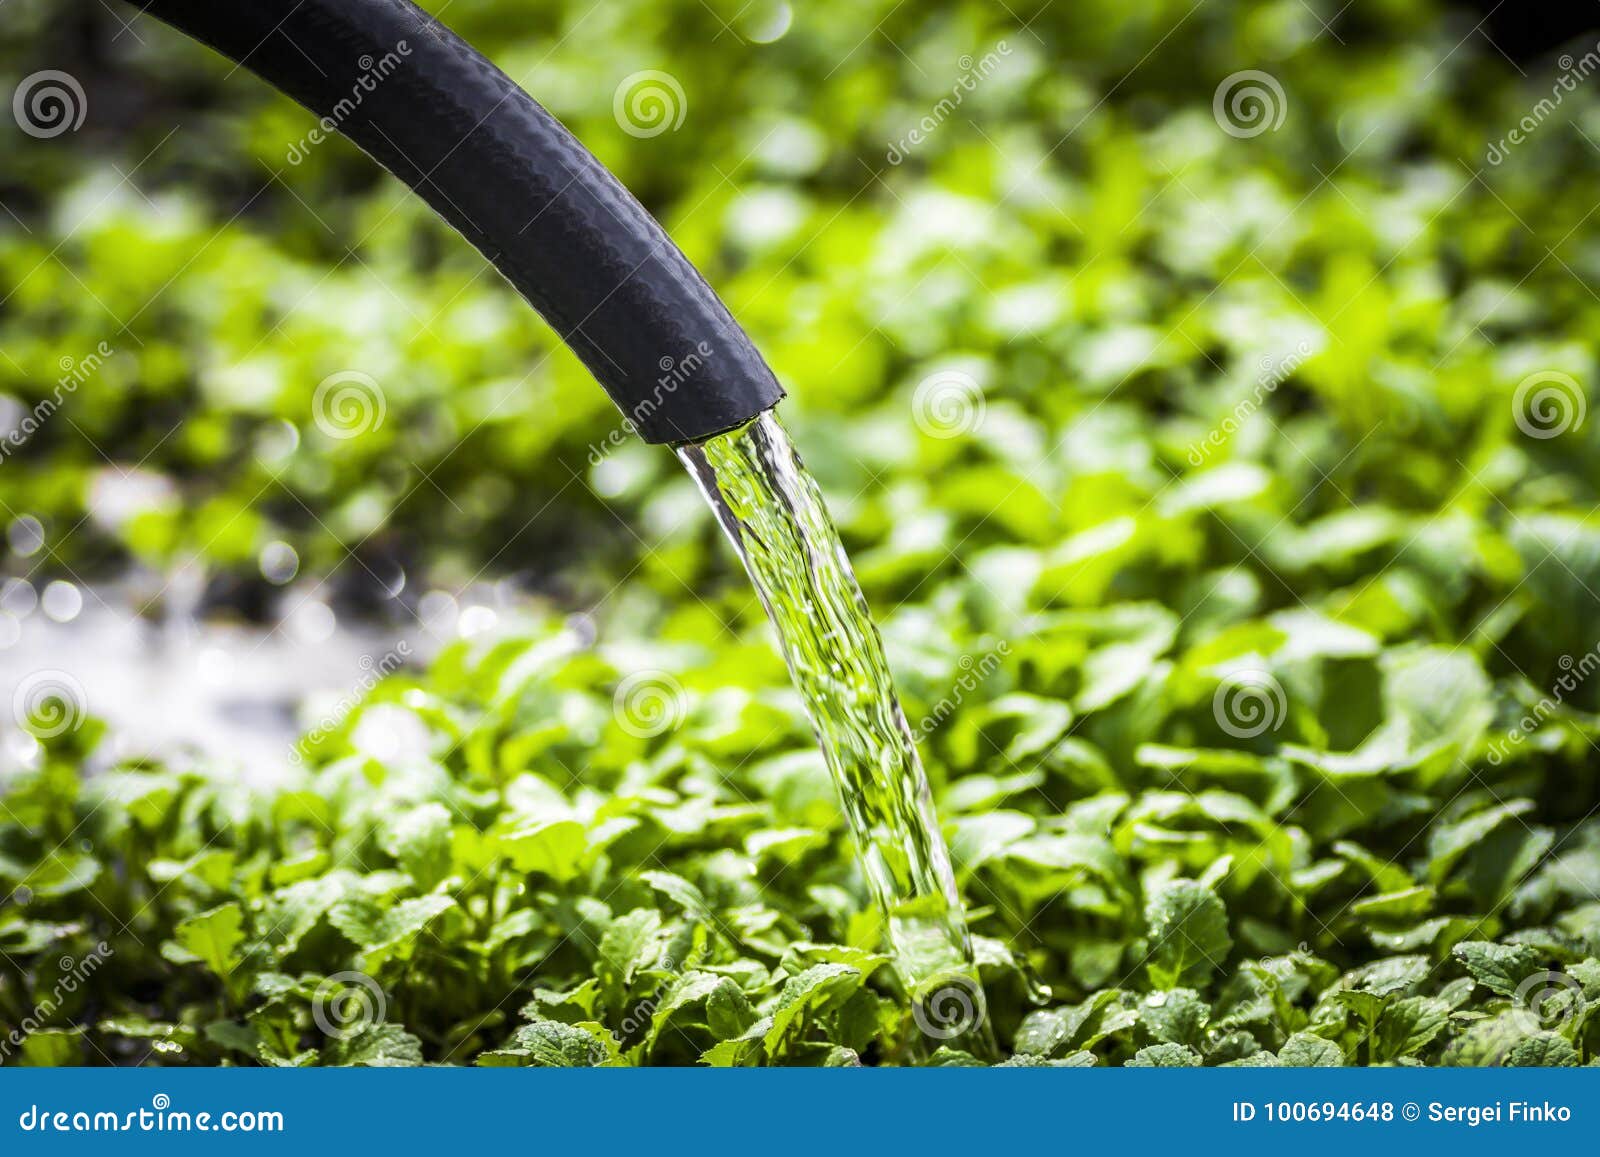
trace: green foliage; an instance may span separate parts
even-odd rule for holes
[[[411,1064],[433,1062],[527,1065],[973,1063],[967,1055],[923,1041],[892,968],[840,815],[786,782],[811,775],[808,730],[774,663],[739,687],[704,669],[716,646],[679,651],[686,713],[679,727],[647,741],[601,725],[624,672],[558,623],[530,624],[501,638],[454,645],[425,674],[387,679],[326,742],[323,762],[264,789],[144,763],[78,779],[74,746],[48,740],[44,765],[10,785],[0,833],[0,889],[19,897],[0,909],[0,1015],[31,1030],[17,1056],[31,1063]],[[1467,886],[1478,857],[1520,855],[1517,841],[1461,851],[1457,832],[1476,815],[1521,823],[1521,808],[1437,806],[1466,788],[1441,780],[1435,808],[1353,826],[1339,812],[1298,823],[1321,773],[1298,764],[1284,770],[1297,789],[1271,805],[1219,787],[1185,791],[1157,782],[1083,791],[1048,748],[1023,761],[1045,775],[1002,784],[1000,743],[965,768],[942,761],[942,799],[975,927],[992,1023],[1012,1064],[1584,1064],[1596,1056],[1594,1005],[1600,998],[1600,904],[1571,904],[1568,881],[1600,873],[1600,844],[1589,821],[1487,908]],[[416,748],[377,760],[359,745],[375,724],[418,738]],[[999,718],[985,704],[958,710],[932,748]],[[772,833],[790,831],[802,812],[815,835],[774,856]],[[1382,777],[1393,795],[1419,791],[1415,766]],[[1054,995],[1035,1003],[1040,978]]]
[[[671,228],[794,390],[783,414],[833,506],[885,634],[975,922],[993,1025],[1010,1064],[1593,1064],[1600,1044],[1600,713],[1599,422],[1533,438],[1514,419],[1518,383],[1547,370],[1592,385],[1597,223],[1588,173],[1600,106],[1584,85],[1500,167],[1478,163],[1540,90],[1424,4],[1363,4],[1329,36],[1302,2],[1001,5],[814,0],[775,44],[748,43],[766,5],[694,0],[522,6],[456,0],[446,16],[562,116]],[[3,1055],[26,1063],[965,1064],[973,1058],[923,1042],[891,968],[827,778],[743,579],[671,456],[630,443],[590,462],[618,419],[575,362],[459,241],[336,140],[284,167],[311,118],[148,20],[135,36],[53,36],[54,6],[18,0],[0,7],[0,56],[13,74],[66,67],[90,85],[83,131],[11,147],[0,232],[0,397],[31,409],[102,339],[116,348],[26,445],[0,463],[0,513],[43,520],[47,550],[0,555],[0,577],[100,576],[197,560],[221,591],[257,583],[260,550],[282,538],[310,577],[412,574],[396,614],[430,584],[529,570],[551,603],[600,609],[593,624],[519,626],[387,682],[275,786],[247,789],[222,770],[116,759],[91,725],[45,741],[38,770],[6,780],[0,819],[0,1028],[27,1030]],[[644,67],[671,71],[689,94],[685,128],[641,141],[612,119],[617,82]],[[1211,114],[1217,83],[1246,66],[1272,71],[1288,93],[1283,126],[1248,140],[1222,133]],[[967,106],[898,166],[884,152],[948,92],[953,61],[1005,39],[1013,53]],[[312,419],[317,383],[348,368],[373,375],[388,401],[384,424],[355,439],[330,438]],[[678,727],[645,739],[616,724],[616,682],[646,665],[676,677],[687,707]],[[951,368],[982,388],[984,420],[953,438],[917,426],[917,384]],[[378,758],[357,742],[361,722],[417,741]]]

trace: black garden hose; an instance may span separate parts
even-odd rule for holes
[[[569,344],[647,442],[695,442],[740,425],[777,403],[784,395],[769,367],[712,289],[645,209],[557,120],[477,51],[407,0],[132,0],[138,7],[212,47],[294,98],[400,178],[483,253]]]

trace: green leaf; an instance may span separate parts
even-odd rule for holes
[[[449,896],[433,894],[400,901],[389,907],[367,897],[352,898],[339,902],[329,912],[329,922],[361,949],[369,953],[390,949],[414,939],[432,922],[445,912],[455,908],[455,900]]]
[[[544,874],[558,881],[569,881],[578,874],[587,845],[587,836],[583,825],[571,819],[553,819],[527,825],[498,838],[498,845],[518,871]]]
[[[75,1066],[84,1062],[84,1031],[80,1028],[59,1028],[44,1027],[34,1029],[21,1040],[20,1064],[29,1067],[56,1067]]]
[[[601,939],[596,970],[606,1006],[619,1011],[626,1001],[634,981],[642,970],[656,964],[662,922],[660,913],[652,909],[636,909],[614,920]]]
[[[1153,984],[1160,989],[1173,989],[1183,985],[1204,985],[1221,966],[1232,949],[1226,910],[1222,902],[1210,889],[1199,883],[1179,880],[1167,885],[1156,893],[1146,906],[1145,915],[1151,946],[1147,967]]]
[[[238,904],[229,902],[178,923],[175,932],[176,944],[181,951],[167,953],[168,957],[179,962],[200,962],[221,979],[229,979],[238,961],[237,948],[244,940],[242,912]]]
[[[1445,1002],[1434,998],[1417,996],[1397,999],[1384,1008],[1378,1020],[1373,1047],[1375,1058],[1382,1060],[1393,1060],[1416,1055],[1432,1043],[1449,1022],[1450,1008]]]
[[[406,811],[390,824],[383,837],[383,847],[413,879],[420,890],[429,890],[450,874],[452,860],[451,849],[450,814],[441,804],[427,803]]]
[[[376,1024],[365,1028],[360,1032],[334,1041],[323,1050],[322,1059],[324,1064],[372,1067],[407,1067],[419,1065],[423,1062],[421,1040],[396,1025]]]
[[[1210,1015],[1210,1006],[1192,989],[1179,988],[1166,992],[1153,993],[1144,998],[1138,1009],[1140,1020],[1159,1041],[1182,1045],[1199,1052],[1205,1041],[1205,1031]]]
[[[1202,1057],[1192,1049],[1176,1044],[1163,1043],[1140,1049],[1131,1060],[1127,1061],[1127,1067],[1199,1067],[1202,1063]]]
[[[1334,1042],[1308,1032],[1298,1032],[1291,1035],[1278,1052],[1278,1061],[1284,1067],[1337,1067],[1345,1064],[1345,1058],[1339,1046]]]
[[[1507,1067],[1573,1067],[1581,1064],[1581,1058],[1571,1042],[1556,1033],[1542,1032],[1527,1038],[1514,1045],[1506,1055],[1504,1063]]]
[[[860,987],[863,977],[859,969],[840,964],[818,964],[789,979],[780,993],[771,1013],[772,1023],[763,1038],[766,1055],[772,1059],[780,1058],[792,1049],[813,1019],[822,1012],[841,1003]]]
[[[696,1005],[706,1005],[711,997],[720,990],[726,990],[723,1007],[732,1008],[733,994],[742,995],[730,979],[705,972],[688,972],[671,982],[655,1006],[650,1019],[650,1029],[645,1042],[645,1052],[651,1052],[662,1034],[680,1014]],[[706,1022],[711,1017],[707,1009]]]
[[[612,1054],[602,1039],[604,1034],[597,1026],[579,1027],[541,1018],[519,1028],[512,1038],[511,1051],[526,1058],[528,1064],[543,1067],[594,1067],[606,1064]]]
[[[1503,996],[1512,996],[1520,983],[1542,967],[1543,957],[1538,951],[1526,945],[1503,945],[1485,941],[1467,941],[1455,946],[1454,954],[1478,983]]]

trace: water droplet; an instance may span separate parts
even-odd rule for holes
[[[777,41],[789,31],[793,20],[793,13],[789,4],[783,0],[775,4],[770,4],[745,23],[744,30],[745,37],[754,43],[765,44]]]
[[[593,645],[598,635],[597,625],[592,615],[580,612],[569,615],[565,621],[565,628],[572,633],[581,647],[587,647]]]
[[[419,601],[418,610],[421,621],[427,629],[441,634],[451,629],[456,622],[460,612],[457,600],[446,591],[435,590],[425,593]]]
[[[276,585],[282,585],[292,580],[299,571],[299,556],[292,546],[282,540],[276,540],[269,543],[261,550],[258,561],[261,574],[270,582]]]
[[[483,606],[472,606],[463,611],[460,616],[458,629],[463,637],[472,638],[483,634],[493,629],[498,621],[498,616],[493,609]]]
[[[40,600],[44,614],[53,621],[60,623],[70,622],[80,614],[83,606],[83,596],[73,583],[57,580],[46,585]]]
[[[21,557],[30,557],[39,551],[44,545],[44,528],[40,520],[31,515],[22,515],[14,520],[8,527],[7,538],[11,549]]]
[[[37,767],[42,753],[42,746],[34,736],[24,730],[16,729],[6,735],[6,746],[13,760],[22,767],[33,768]]]
[[[623,495],[627,490],[633,475],[625,460],[613,456],[602,459],[593,466],[590,473],[590,484],[595,493],[604,498],[615,498]]]
[[[406,588],[408,577],[404,569],[396,565],[380,578],[381,585],[390,598],[397,598]]]
[[[293,635],[304,643],[319,643],[327,641],[334,633],[337,627],[337,617],[326,604],[316,600],[307,600],[298,605],[290,614],[288,626]]]
[[[288,458],[298,448],[300,441],[300,433],[297,427],[285,420],[279,420],[262,429],[256,439],[256,452],[258,457],[268,463],[276,463]]]
[[[427,726],[411,712],[390,704],[378,704],[364,710],[351,733],[350,742],[355,749],[372,758],[386,762],[406,756],[426,753],[431,736]]]
[[[37,607],[38,599],[34,586],[27,580],[20,578],[10,578],[0,585],[0,609],[11,614],[19,619],[26,618]]]

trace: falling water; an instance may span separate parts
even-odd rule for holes
[[[742,427],[678,450],[744,562],[779,637],[781,649],[840,793],[870,887],[884,913],[897,966],[910,992],[916,1024],[930,1039],[983,1054],[993,1049],[968,931],[924,770],[895,691],[879,635],[817,487],[772,411]]]

